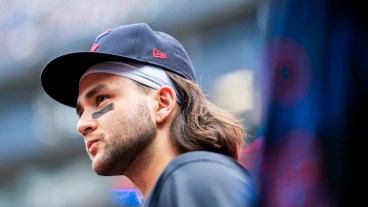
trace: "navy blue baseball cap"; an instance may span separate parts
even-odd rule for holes
[[[146,23],[137,23],[122,26],[112,29],[107,30],[99,35],[98,35],[89,51],[75,52],[62,55],[49,62],[44,68],[41,73],[41,84],[47,94],[57,101],[71,107],[75,107],[78,95],[79,80],[86,70],[95,64],[107,61],[130,62],[137,62],[160,67],[165,70],[173,72],[187,79],[197,82],[193,66],[187,53],[181,43],[173,37],[166,33],[152,30]]]

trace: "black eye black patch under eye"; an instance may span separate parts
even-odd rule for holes
[[[106,113],[114,109],[114,106],[112,102],[111,104],[110,104],[98,111],[93,113],[92,116],[93,119],[97,119]]]

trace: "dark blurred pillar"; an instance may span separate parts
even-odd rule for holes
[[[260,2],[270,5],[269,9],[265,47],[262,56],[260,75],[263,95],[263,115],[260,135],[265,142],[259,177],[261,193],[261,206],[368,206],[367,178],[368,174],[364,152],[368,151],[363,143],[368,137],[366,132],[368,128],[368,60],[367,21],[365,15],[368,11],[362,1],[304,0],[275,0]]]

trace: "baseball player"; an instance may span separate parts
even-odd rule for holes
[[[182,45],[173,37],[168,34],[152,30],[146,23],[137,23],[110,29],[98,35],[89,51],[65,54],[54,59],[46,65],[41,74],[41,83],[47,94],[60,103],[70,107],[74,107],[79,118],[77,129],[84,138],[86,149],[92,161],[92,168],[97,174],[106,176],[125,175],[139,188],[145,198],[143,206],[177,207],[182,206],[189,207],[224,207],[229,206],[233,207],[256,206],[257,196],[253,179],[246,169],[237,162],[246,135],[240,121],[228,112],[215,106],[206,99],[197,82],[194,69],[190,59]]]

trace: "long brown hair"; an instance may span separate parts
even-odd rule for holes
[[[202,150],[215,152],[227,155],[237,160],[238,160],[241,147],[243,147],[246,134],[240,119],[239,119],[229,112],[216,106],[207,100],[199,85],[174,73],[166,71],[167,73],[176,85],[183,99],[183,103],[180,105],[180,109],[173,120],[170,130],[170,138],[175,148],[182,153],[190,151]]]

